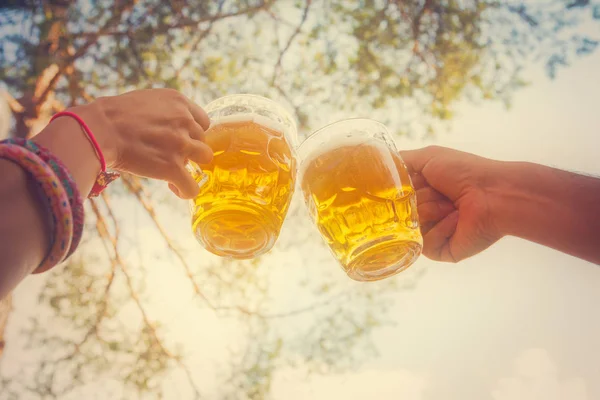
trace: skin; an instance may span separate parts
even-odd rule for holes
[[[516,236],[560,251],[596,264],[600,264],[600,179],[568,172],[532,163],[497,161],[442,147],[433,146],[422,149],[403,152],[402,156],[408,166],[417,193],[418,211],[424,237],[423,254],[434,261],[457,262],[481,252],[505,236]]]
[[[168,89],[152,89],[131,92],[120,96],[101,98],[87,105],[69,109],[81,117],[88,125],[94,134],[105,157],[108,168],[141,176],[167,181],[171,190],[181,198],[193,198],[199,191],[198,186],[185,167],[187,160],[208,164],[212,158],[212,150],[206,145],[204,132],[211,125],[207,114],[198,106],[176,91]],[[16,285],[36,268],[50,250],[50,216],[45,208],[39,206],[39,194],[36,185],[18,165],[0,158],[0,253],[0,299],[10,292]],[[32,140],[47,148],[62,160],[73,176],[83,197],[89,193],[100,171],[100,163],[92,146],[77,122],[70,117],[60,117],[50,124]]]

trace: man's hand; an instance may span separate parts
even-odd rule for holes
[[[433,146],[422,149],[402,152],[401,154],[407,165],[417,193],[418,209],[424,241],[423,255],[435,260],[456,262],[481,252],[505,235],[521,237],[600,265],[600,179],[572,173],[536,164],[521,162],[501,162],[446,148]]]
[[[408,167],[417,195],[418,211],[424,242],[423,254],[432,260],[451,262],[457,262],[480,252],[498,240],[501,235],[494,223],[490,194],[488,190],[493,180],[493,171],[497,166],[498,162],[455,150],[434,146],[403,152],[401,154]]]

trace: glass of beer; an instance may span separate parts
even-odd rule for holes
[[[299,147],[298,154],[301,161],[299,178],[306,205],[323,238],[349,277],[358,281],[375,281],[391,276],[407,268],[419,257],[422,247],[422,239],[418,221],[416,197],[407,169],[396,148],[393,139],[383,124],[370,119],[348,119],[328,125],[309,136]]]
[[[211,120],[211,127],[206,133],[207,144],[213,149],[214,157],[210,164],[192,165],[191,170],[196,180],[201,186],[199,195],[191,202],[192,228],[197,239],[206,249],[216,255],[238,259],[249,259],[265,253],[271,249],[275,243],[288,210],[295,186],[296,160],[294,152],[296,137],[296,122],[285,108],[269,99],[253,95],[240,94],[223,97],[208,104],[205,109]]]

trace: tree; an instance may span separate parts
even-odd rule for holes
[[[530,61],[541,59],[551,77],[576,56],[591,53],[599,42],[574,30],[583,21],[600,18],[600,3],[592,1],[562,1],[517,3],[491,0],[352,1],[184,0],[29,0],[0,2],[0,76],[13,117],[12,133],[22,138],[36,134],[55,111],[102,96],[145,87],[174,87],[202,104],[227,93],[254,92],[287,103],[297,112],[302,137],[311,129],[339,117],[360,114],[383,120],[398,134],[432,134],[452,118],[455,104],[461,99],[510,101],[511,95],[524,84],[521,71]],[[31,398],[80,397],[85,385],[99,377],[118,379],[116,397],[134,394],[160,397],[163,379],[175,373],[187,381],[188,395],[211,394],[204,379],[188,366],[190,361],[168,341],[170,322],[154,318],[148,278],[154,271],[143,266],[148,246],[136,247],[141,233],[124,220],[122,209],[141,211],[157,249],[152,262],[172,268],[192,291],[197,316],[232,321],[245,343],[229,357],[230,365],[221,365],[217,381],[227,388],[211,397],[260,399],[268,397],[275,370],[296,365],[317,372],[351,367],[369,354],[369,334],[385,321],[386,290],[410,289],[417,281],[405,278],[373,285],[347,287],[325,271],[314,279],[298,280],[298,288],[314,294],[313,303],[279,308],[272,298],[268,257],[250,262],[229,262],[187,251],[181,244],[186,239],[172,235],[188,222],[176,203],[161,197],[164,189],[156,183],[127,174],[101,197],[88,203],[88,240],[69,264],[52,272],[40,294],[40,309],[65,328],[48,332],[41,312],[27,329],[29,344],[41,350],[33,371],[14,372],[3,366],[3,394]],[[293,234],[280,240],[275,251],[303,247],[312,240],[301,204],[295,203],[286,224],[298,227]],[[309,269],[316,262],[313,256],[304,262]],[[297,251],[298,256],[313,252]]]

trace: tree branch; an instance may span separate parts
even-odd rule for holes
[[[271,82],[272,86],[274,84],[280,72],[281,68],[282,61],[285,55],[289,49],[291,45],[300,32],[307,19],[312,0],[305,0],[305,5],[303,13],[300,21],[298,25],[292,34],[289,38],[286,44],[280,53],[277,61],[275,65],[273,74]]]
[[[191,46],[190,51],[190,55],[184,62],[181,66],[175,73],[178,78],[182,71],[190,65],[192,58],[198,47],[202,41],[211,31],[213,27],[216,20],[209,21],[208,27],[199,34],[195,39]],[[217,13],[220,14],[225,0],[220,0],[218,5],[218,9]]]
[[[228,13],[214,15],[193,20],[185,20],[169,25],[162,25],[157,27],[153,31],[154,34],[164,34],[171,30],[197,26],[203,23],[212,23],[221,20],[253,13],[266,10],[274,3],[274,0],[266,0],[255,6],[246,9]],[[83,32],[70,34],[69,36],[74,39],[85,38],[90,37],[95,38],[105,36],[115,36],[128,35],[134,33],[130,28],[126,30],[107,30],[100,32]]]
[[[156,228],[165,241],[168,247],[175,255],[183,267],[187,276],[192,284],[195,293],[205,301],[211,309],[217,309],[201,290],[199,285],[196,281],[189,265],[181,253],[175,246],[173,242],[163,227],[158,220],[156,212],[147,195],[145,195],[143,187],[138,178],[130,175],[123,175],[122,180],[128,190],[135,196],[146,211],[153,222]],[[216,277],[221,280],[223,279],[216,274],[212,274]]]
[[[36,95],[35,103],[38,105],[44,102],[48,95],[54,88],[59,78],[64,74],[68,67],[72,64],[79,58],[85,54],[90,47],[97,43],[98,40],[101,35],[113,28],[113,26],[119,23],[123,15],[123,10],[127,7],[122,7],[121,9],[115,10],[113,15],[104,25],[100,30],[92,35],[90,35],[86,43],[77,49],[72,55],[62,62],[57,71],[49,81],[46,87],[41,94]]]
[[[107,294],[114,277],[115,267],[119,267],[125,278],[130,297],[134,302],[143,319],[145,327],[149,333],[152,340],[152,344],[157,346],[160,352],[170,359],[174,360],[177,365],[184,370],[186,374],[191,386],[195,393],[196,398],[200,397],[199,389],[194,382],[189,368],[182,362],[181,358],[171,353],[164,345],[162,341],[159,337],[154,324],[150,319],[133,285],[133,280],[124,261],[121,257],[118,248],[117,235],[110,235],[105,219],[95,201],[90,201],[92,209],[96,217],[96,224],[97,230],[100,235],[108,257],[111,261],[112,271],[106,291]],[[92,334],[97,332],[97,329],[91,331],[84,337],[84,341]],[[110,210],[110,206],[107,200],[107,197],[103,196],[106,204]],[[112,251],[110,251],[107,242],[111,243]],[[114,218],[112,210],[108,213]]]

